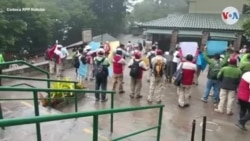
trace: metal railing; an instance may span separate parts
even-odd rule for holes
[[[99,115],[111,114],[116,113],[120,113],[125,112],[142,110],[159,108],[160,110],[159,109],[158,125],[153,127],[138,131],[124,136],[113,139],[110,141],[118,141],[135,135],[148,131],[155,129],[157,129],[157,141],[160,141],[161,126],[162,122],[163,111],[164,105],[154,105],[152,106],[130,107],[126,108],[112,109],[108,109],[95,111],[83,112],[64,114],[57,115],[41,116],[28,118],[24,118],[8,119],[0,120],[0,126],[6,127],[7,126],[11,126],[27,124],[31,124],[35,123],[37,125],[41,123],[41,122],[45,122],[61,120],[68,119],[93,116],[93,141],[98,141],[98,129],[99,121],[98,119]],[[41,141],[41,138],[40,127],[36,126],[37,130],[37,141]]]
[[[45,70],[35,66],[31,64],[26,62],[23,60],[18,60],[14,61],[10,61],[6,62],[0,64],[0,66],[3,66],[15,64],[22,64],[30,67],[46,75],[47,79],[50,79],[50,73]],[[50,88],[50,81],[47,81],[47,88]],[[48,93],[49,98],[50,97],[50,93]],[[48,102],[50,105],[50,100]]]
[[[23,98],[25,99],[0,99],[0,101],[13,100],[33,100],[34,102],[34,106],[35,116],[39,116],[39,104],[38,100],[39,100],[38,96],[38,92],[48,92],[46,93],[55,92],[73,92],[75,93],[74,98],[76,104],[77,102],[77,94],[83,94],[78,92],[89,93],[102,93],[111,94],[111,102],[110,106],[112,110],[114,107],[114,96],[115,92],[113,91],[106,91],[88,90],[78,90],[60,89],[54,89],[36,88],[24,88],[6,87],[0,87],[0,91],[24,92],[33,92],[33,99]],[[110,131],[112,134],[113,130],[113,115],[111,112],[110,125]],[[41,137],[39,133],[40,133],[40,124],[38,123],[36,124],[37,128],[37,133],[39,137]],[[0,127],[4,128],[4,126],[0,126]]]
[[[41,81],[46,82],[50,84],[52,82],[67,83],[73,83],[74,85],[74,87],[75,89],[78,82],[74,81],[58,80],[46,79],[36,78],[24,77],[16,76],[0,75],[0,78],[8,79],[23,80],[37,81]],[[31,85],[26,83],[22,83],[20,84],[16,84],[11,86],[11,87],[15,87],[25,85],[33,88],[35,87]],[[75,100],[74,105],[75,103],[75,112],[79,111],[78,110],[78,104]],[[48,95],[49,99],[49,105],[51,100],[51,98],[50,100],[51,95],[52,94]],[[4,99],[7,100],[13,100],[11,99]],[[32,99],[25,99],[28,100],[34,100]],[[75,97],[76,99],[77,101],[77,96]],[[49,86],[48,88],[50,88]]]

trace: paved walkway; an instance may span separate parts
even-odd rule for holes
[[[179,109],[177,105],[177,101],[176,88],[172,85],[166,85],[166,86],[163,92],[163,104],[165,104],[161,136],[161,141],[186,141],[190,140],[192,121],[193,119],[197,119],[196,140],[201,140],[201,128],[200,124],[202,121],[202,116],[207,116],[209,122],[207,126],[206,139],[208,141],[248,141],[250,137],[249,132],[243,132],[234,126],[237,119],[237,105],[234,106],[235,112],[234,116],[221,115],[213,111],[213,107],[212,100],[207,104],[200,101],[200,99],[203,93],[205,85],[205,74],[202,74],[200,81],[200,86],[194,86],[191,101],[191,106],[186,109]],[[145,111],[132,112],[115,114],[114,119],[114,136],[120,136],[155,125],[157,124],[158,116],[158,110],[147,110]],[[51,131],[47,126],[41,131],[46,132],[44,135],[43,133],[44,140],[49,141],[61,140],[65,141],[74,136],[74,141],[85,139],[85,134],[91,135],[91,128],[92,118],[82,118],[83,122],[86,126],[78,127],[78,122],[76,127],[71,127],[72,121],[69,122],[69,125],[62,128],[56,124],[51,123]],[[130,99],[129,97],[130,91],[128,69],[125,72],[125,82],[124,86],[126,93],[122,95],[118,94],[115,95],[115,107],[122,107],[148,105],[146,99],[149,89],[149,85],[146,81],[146,72],[143,81],[142,95],[145,96],[140,100]],[[96,103],[93,94],[87,94],[87,97],[79,102],[79,111],[85,111],[109,108],[110,104],[110,100],[106,103]],[[106,140],[110,137],[109,130],[109,116],[100,116],[100,140]],[[130,141],[151,141],[156,140],[156,131],[151,131],[130,138]],[[8,98],[27,98],[32,96],[30,93],[1,93],[1,97]],[[23,126],[22,131],[18,128],[14,128],[10,130],[6,130],[4,134],[20,134],[20,133],[28,135],[30,130]],[[46,87],[45,83],[30,82],[24,81],[11,81],[4,84],[9,85],[23,82],[29,83],[37,87]],[[65,113],[73,112],[75,108],[71,105],[58,110]],[[32,102],[28,101],[22,101],[18,103],[27,107],[32,107]],[[66,71],[66,74],[74,78],[75,74],[73,69]],[[20,113],[20,109],[19,110],[16,105],[16,109],[12,110],[12,114],[19,117],[18,112]],[[92,90],[94,87],[94,83],[89,81],[88,86]],[[112,85],[112,81],[110,78],[108,88],[111,89]],[[21,110],[24,113],[19,116],[27,116],[25,113],[26,109],[25,108]],[[16,141],[10,138],[4,138],[4,141]],[[10,109],[9,106],[5,106],[6,109]],[[25,141],[20,138],[17,141]],[[64,123],[58,122],[59,125]],[[41,78],[44,76],[36,76]],[[47,135],[47,130],[50,132]],[[248,127],[250,129],[249,124]]]

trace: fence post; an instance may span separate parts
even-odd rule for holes
[[[74,92],[74,96],[75,108],[75,112],[78,112],[78,93],[76,92]],[[74,89],[76,89],[76,87],[77,83],[75,81],[74,83]]]
[[[3,119],[3,113],[1,105],[1,102],[0,104],[0,120]],[[4,126],[1,127],[4,131],[5,127]]]
[[[113,133],[113,113],[111,113],[111,117],[110,120],[111,118],[110,127],[110,132]],[[111,109],[115,108],[114,107],[114,92],[112,92],[111,95]]]
[[[93,141],[98,141],[98,115],[94,115],[93,118]]]
[[[206,131],[206,127],[207,117],[205,115],[203,118],[202,131],[202,141],[205,141]]]
[[[163,107],[161,107],[159,113],[158,122],[158,126],[157,137],[157,141],[160,141],[161,129],[162,120],[163,112]]]
[[[37,91],[33,91],[34,106],[35,116],[39,116],[39,109],[38,96],[38,92]],[[41,137],[40,124],[38,121],[36,124],[36,131],[37,137],[37,141],[41,141]]]
[[[191,140],[192,141],[194,141],[195,134],[196,124],[196,120],[193,120],[192,127]]]

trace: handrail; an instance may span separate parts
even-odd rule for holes
[[[70,83],[77,83],[77,81],[73,81],[59,80],[48,79],[34,78],[25,77],[15,76],[4,75],[0,75],[0,78],[11,79],[19,79],[24,80],[39,81],[44,81],[55,82]]]
[[[30,92],[34,91],[39,92],[78,92],[93,93],[107,93],[111,94],[112,92],[112,94],[116,92],[112,91],[108,91],[98,90],[92,90],[76,89],[73,90],[69,89],[55,89],[39,88],[23,88],[15,87],[17,88],[3,86],[1,88],[0,86],[0,91],[14,91],[18,92],[16,91],[23,92]]]
[[[34,106],[35,116],[39,116],[40,114],[39,115],[38,98],[38,92],[49,92],[47,93],[54,92],[73,92],[75,93],[74,97],[75,103],[75,112],[77,112],[77,104],[78,94],[82,94],[76,92],[91,93],[102,93],[111,94],[111,99],[110,108],[113,109],[114,107],[114,94],[117,92],[113,91],[108,91],[92,90],[76,89],[72,90],[68,89],[58,89],[34,88],[28,88],[10,87],[2,86],[1,88],[0,86],[0,91],[7,91],[24,92],[33,92],[33,96]],[[110,128],[111,134],[113,131],[113,114],[111,114],[110,121]],[[39,132],[40,134],[40,124],[38,123],[37,122],[36,126],[38,136],[40,136]]]
[[[50,73],[46,71],[45,70],[35,66],[26,62],[22,60],[17,60],[15,61],[10,61],[2,63],[0,65],[1,66],[15,64],[23,64],[28,66],[46,75],[47,79],[50,79]],[[51,82],[47,81],[47,88],[50,88],[50,83]],[[50,97],[50,93],[48,93],[49,98]],[[50,103],[50,99],[48,102]]]
[[[125,112],[142,110],[160,108],[159,115],[158,125],[150,128],[139,131],[136,132],[125,136],[114,139],[111,141],[117,141],[125,138],[131,136],[144,132],[158,128],[157,135],[157,141],[160,141],[160,137],[162,118],[164,105],[153,105],[149,106],[133,107],[132,107],[122,108],[112,109],[108,109],[92,111],[75,113],[64,114],[56,115],[41,116],[37,117],[25,118],[20,118],[8,119],[0,120],[0,126],[11,126],[27,124],[38,123],[52,121],[69,119],[83,117],[93,116],[94,123],[93,128],[93,141],[98,141],[98,116],[101,115],[107,114],[120,113]],[[41,138],[37,138],[37,141],[41,141]]]

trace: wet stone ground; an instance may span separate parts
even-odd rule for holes
[[[176,88],[170,84],[166,84],[164,90],[162,91],[163,97],[162,102],[165,106],[163,116],[161,137],[161,141],[190,141],[192,123],[193,119],[197,120],[195,141],[201,141],[202,121],[202,116],[207,116],[208,120],[206,135],[206,140],[209,141],[249,141],[250,137],[250,131],[246,132],[241,131],[234,125],[237,120],[237,116],[238,107],[235,101],[233,116],[222,115],[214,112],[213,109],[212,99],[206,104],[200,101],[202,95],[205,88],[205,71],[200,78],[200,85],[193,87],[190,107],[185,109],[178,109],[177,102]],[[114,133],[111,135],[109,131],[110,123],[110,115],[100,116],[99,119],[99,141],[107,141],[111,138],[122,136],[133,132],[157,125],[159,111],[155,109],[156,110],[148,110],[114,114]],[[92,135],[92,117],[82,118],[62,121],[50,122],[41,124],[42,137],[43,141],[83,141],[81,140],[91,141]],[[149,85],[146,80],[147,73],[144,74],[142,93],[141,93],[144,97],[140,100],[134,99],[130,99],[129,95],[130,93],[128,70],[125,70],[124,87],[126,94],[116,94],[114,103],[116,108],[135,106],[141,106],[148,105],[146,100],[149,90]],[[35,141],[35,125],[25,125],[9,127],[4,131],[0,131],[0,141]],[[4,118],[23,117],[33,116],[34,114],[32,101],[4,101],[2,103],[4,114]],[[85,98],[79,101],[79,111],[87,111],[99,109],[110,109],[110,100],[106,103],[96,103],[93,94],[87,94]],[[156,130],[152,130],[126,139],[125,141],[152,141],[156,140]],[[45,108],[40,107],[41,114],[53,114],[74,112],[74,105],[67,105],[66,107],[51,111]],[[29,93],[11,92],[6,93],[2,91],[0,97],[5,98],[31,98],[33,94]],[[5,81],[5,85],[15,84],[25,82],[35,86],[45,88],[47,83],[39,83],[32,81]],[[74,79],[75,79],[75,74],[73,69],[71,70],[66,70],[66,74]],[[89,89],[94,89],[94,83],[89,81],[88,85]],[[108,89],[112,89],[112,79],[109,79]],[[33,76],[40,78],[46,78],[43,76]],[[250,129],[249,124],[248,127]]]

